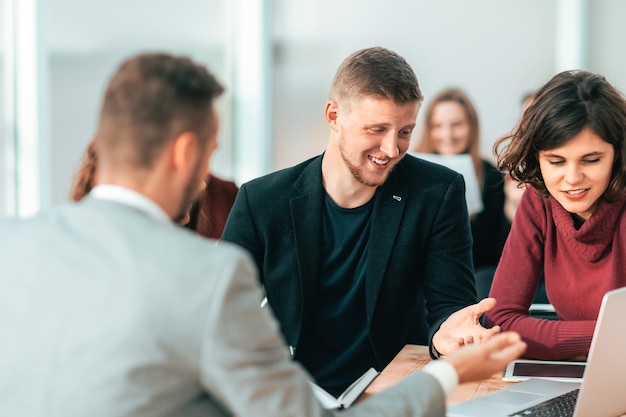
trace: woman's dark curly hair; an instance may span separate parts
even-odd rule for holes
[[[626,102],[623,95],[601,75],[578,70],[560,72],[536,92],[529,107],[525,110],[513,131],[496,142],[494,146],[498,169],[510,173],[511,177],[521,182],[530,184],[545,197],[549,195],[540,170],[538,155],[542,151],[554,149],[564,145],[580,133],[583,129],[588,128],[608,143],[613,146],[615,155],[611,179],[604,196],[608,201],[618,200],[626,191],[626,148],[624,144],[626,137]]]

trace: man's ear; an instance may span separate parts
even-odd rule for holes
[[[199,140],[196,134],[190,131],[184,131],[175,138],[172,148],[172,159],[171,159],[173,167],[178,171],[187,173],[193,169],[195,165],[195,162],[200,152]]]
[[[325,112],[325,117],[327,121],[328,124],[334,129],[336,125],[337,118],[339,113],[339,110],[338,105],[336,101],[331,100],[326,103]]]

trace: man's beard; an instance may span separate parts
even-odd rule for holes
[[[377,187],[385,183],[385,182],[397,164],[396,162],[392,167],[387,170],[382,180],[374,181],[370,181],[366,179],[364,173],[364,169],[356,166],[352,164],[346,155],[344,151],[343,140],[343,133],[340,133],[339,148],[340,153],[341,157],[355,179],[360,183],[366,186],[371,187]],[[389,163],[392,164],[391,160]],[[365,158],[367,159],[367,155]]]
[[[367,181],[362,174],[362,169],[353,165],[344,154],[345,153],[341,152],[341,156],[344,162],[352,174],[355,179],[360,183],[366,186],[373,187],[378,187],[384,183],[388,175],[380,182]]]
[[[200,200],[201,194],[199,183],[197,183],[192,179],[186,184],[183,195],[183,199],[176,216],[172,220],[177,223],[180,223],[188,216],[193,204]],[[200,163],[198,163],[194,171],[197,172],[200,168]]]

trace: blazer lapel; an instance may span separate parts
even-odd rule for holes
[[[385,273],[402,220],[408,195],[408,182],[402,179],[407,175],[404,166],[401,161],[385,183],[377,189],[373,210],[370,236],[365,293],[368,324],[371,324],[372,316]]]
[[[302,300],[302,320],[309,316],[313,300],[317,290],[321,256],[322,236],[323,190],[321,172],[321,156],[303,170],[301,175],[294,184],[294,188],[298,191],[299,195],[290,200],[291,220],[295,244],[295,251],[298,261],[298,273],[300,280]]]

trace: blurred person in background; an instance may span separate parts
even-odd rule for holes
[[[421,137],[415,149],[417,152],[447,155],[470,154],[480,190],[483,210],[472,215],[470,219],[473,242],[473,262],[476,275],[486,274],[491,277],[498,262],[508,233],[504,210],[505,197],[504,188],[504,176],[493,164],[482,157],[480,153],[480,130],[478,114],[473,103],[463,90],[456,88],[448,88],[439,92],[430,102],[426,110],[424,126]],[[479,292],[479,298],[484,292]]]
[[[176,220],[180,224],[197,232],[202,236],[209,238],[218,239],[221,235],[229,213],[235,199],[238,189],[234,182],[222,179],[210,173],[200,186],[200,195],[183,218]],[[98,160],[95,140],[91,140],[86,148],[78,170],[75,174],[70,192],[70,200],[76,202],[81,200],[94,188],[97,175]]]

